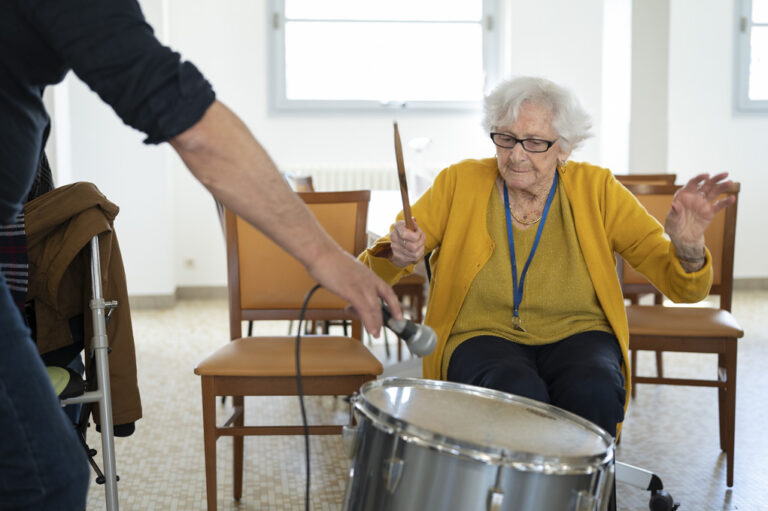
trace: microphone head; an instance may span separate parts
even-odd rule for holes
[[[414,355],[422,357],[431,354],[436,347],[437,341],[437,337],[435,331],[427,325],[419,325],[416,334],[406,343],[409,349]]]

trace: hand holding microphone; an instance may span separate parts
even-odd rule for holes
[[[437,336],[433,329],[426,325],[415,323],[405,318],[400,320],[393,319],[386,305],[382,303],[382,312],[384,325],[404,340],[409,349],[414,355],[422,357],[428,355],[434,351],[437,341]]]

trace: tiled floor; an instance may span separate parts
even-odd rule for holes
[[[714,389],[642,385],[631,407],[617,456],[618,460],[655,471],[681,506],[680,510],[768,510],[768,440],[763,429],[768,420],[765,367],[768,356],[768,292],[742,292],[735,295],[733,311],[747,333],[739,349],[735,483],[730,489],[725,486],[725,456],[718,449],[716,394]],[[116,441],[120,507],[124,510],[205,510],[205,492],[199,379],[191,371],[197,361],[227,340],[228,325],[225,301],[185,301],[168,311],[135,311],[133,315],[145,419],[139,421],[135,435]],[[296,437],[253,437],[246,439],[244,495],[239,505],[231,499],[231,440],[224,438],[218,441],[219,510],[304,510],[304,468],[303,439]],[[347,461],[338,437],[316,437],[311,438],[312,472],[311,505],[313,510],[340,510],[347,474]],[[266,422],[278,415],[300,423],[296,398],[249,398],[249,420]],[[683,375],[711,374],[715,369],[714,357],[690,355],[665,356],[665,371]],[[308,406],[311,417],[332,416],[343,422],[347,412],[343,401],[328,397],[312,399]],[[648,493],[626,485],[618,485],[619,510],[648,510]],[[105,509],[103,488],[93,483],[89,494],[88,510]],[[284,333],[283,323],[265,323],[260,327],[271,333]],[[652,356],[641,353],[640,370],[652,371]],[[93,432],[88,439],[100,444],[100,437]],[[383,353],[381,342],[373,350]]]

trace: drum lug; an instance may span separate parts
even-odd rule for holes
[[[504,496],[501,486],[502,482],[502,477],[504,466],[500,465],[497,469],[495,480],[495,485],[489,489],[487,501],[487,511],[500,511]]]
[[[342,427],[342,444],[345,451],[350,459],[354,457],[357,451],[359,443],[358,431],[358,427],[354,411],[354,404],[358,401],[359,397],[357,392],[355,392],[349,401],[349,415],[348,424]]]
[[[489,489],[487,505],[487,511],[501,511],[504,496],[502,489],[497,487],[493,487]]]
[[[396,458],[391,458],[385,461],[386,469],[385,475],[386,483],[386,488],[390,493],[394,493],[402,475],[404,463],[402,459]]]
[[[611,463],[610,465],[603,475],[604,480],[602,490],[600,497],[600,504],[599,511],[608,511],[609,503],[615,482],[615,463]]]
[[[596,509],[597,502],[594,496],[588,493],[587,491],[582,490],[577,492],[572,505],[571,509],[574,511],[595,511]]]
[[[394,429],[395,436],[392,444],[389,458],[385,459],[384,464],[384,471],[382,475],[386,483],[386,488],[390,493],[394,493],[398,485],[402,475],[404,465],[404,461],[399,455],[401,444],[400,429]]]
[[[358,426],[354,425],[344,425],[342,429],[342,444],[345,452],[350,459],[354,457],[357,451],[359,445]]]

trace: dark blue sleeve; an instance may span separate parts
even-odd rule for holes
[[[182,61],[181,56],[158,41],[135,0],[28,0],[22,3],[31,21],[66,65],[110,106],[125,123],[147,134],[146,143],[160,143],[180,134],[199,120],[216,98],[210,84],[192,63]]]

